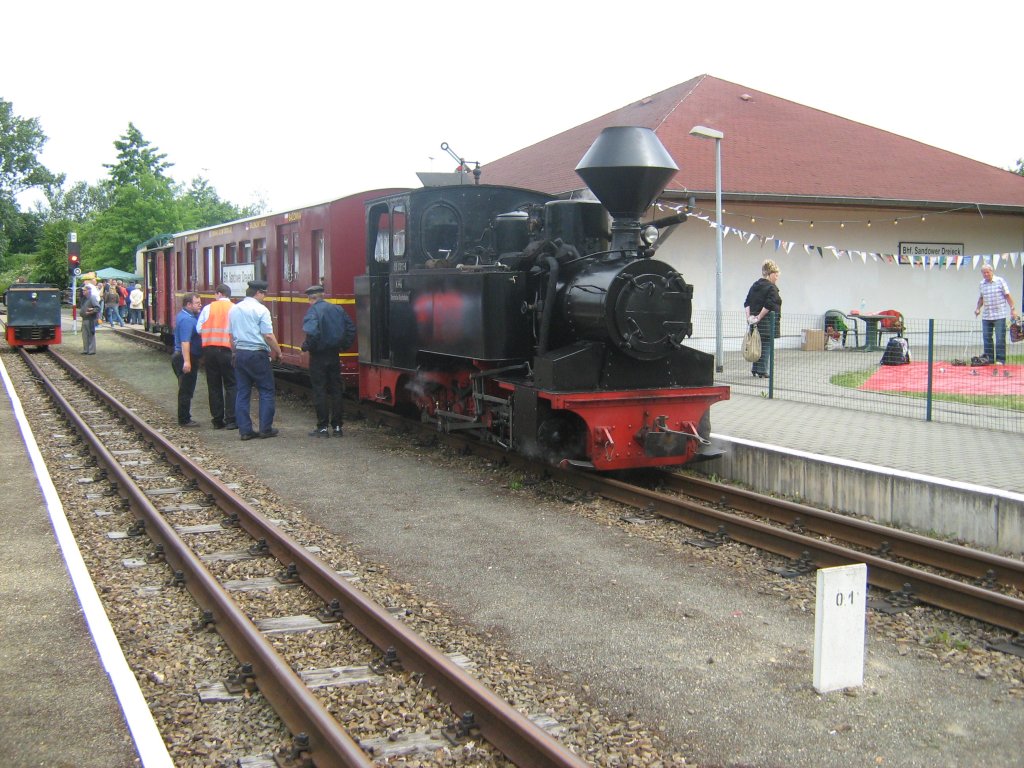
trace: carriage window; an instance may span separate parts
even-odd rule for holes
[[[182,290],[194,290],[198,266],[197,263],[197,247],[195,242],[186,244],[185,272],[185,281],[179,285]]]
[[[214,286],[220,282],[220,277],[223,273],[223,266],[225,263],[225,245],[220,245],[215,247],[215,257],[216,271],[211,271],[210,276],[210,285]]]
[[[322,283],[325,275],[325,244],[323,230],[314,230],[312,234],[313,236],[313,255],[314,253],[312,283]]]
[[[180,251],[176,251],[175,257],[176,269],[176,276],[175,285],[180,287],[184,285],[185,276],[184,275],[184,261],[182,257],[182,253]]]
[[[460,223],[458,215],[455,209],[444,203],[432,205],[424,214],[422,228],[422,240],[426,259],[447,259],[456,254],[459,248]]]
[[[230,243],[227,246],[226,261],[223,263],[232,264],[236,263],[236,259],[237,247],[235,243]]]
[[[252,263],[252,245],[250,241],[243,241],[241,244],[241,261],[238,263]]]
[[[214,281],[215,273],[215,267],[214,254],[216,249],[212,247],[204,248],[205,262],[205,280],[201,281],[206,285]]]
[[[267,251],[265,238],[257,238],[253,240],[255,260],[254,258],[254,279],[259,280],[266,280]]]

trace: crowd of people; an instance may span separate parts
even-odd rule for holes
[[[181,427],[200,426],[192,417],[191,406],[201,367],[205,369],[213,429],[238,429],[241,440],[276,437],[280,432],[273,426],[276,407],[272,362],[281,358],[281,349],[274,333],[270,312],[263,304],[268,286],[267,282],[250,280],[243,300],[232,304],[230,285],[218,284],[214,300],[204,306],[198,293],[186,294],[175,320],[174,349],[170,364],[178,381],[177,420]],[[340,372],[340,354],[354,343],[355,324],[339,306],[324,300],[324,286],[316,284],[306,290],[310,305],[302,323],[306,336],[301,348],[311,356],[309,365],[317,423],[309,435],[315,437],[343,436],[343,384]],[[79,303],[82,321],[83,354],[96,354],[95,331],[101,317],[108,317],[107,323],[124,325],[119,310],[117,280],[102,286],[86,280]],[[136,285],[124,299],[130,311],[142,307],[142,292]],[[258,413],[254,422],[249,405],[253,388],[258,392]]]

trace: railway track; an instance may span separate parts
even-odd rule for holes
[[[294,738],[277,756],[283,764],[329,766],[365,766],[388,754],[445,749],[482,739],[516,766],[582,766],[586,764],[546,731],[481,684],[452,659],[431,646],[385,608],[375,603],[270,519],[111,396],[89,382],[83,374],[59,355],[32,356],[22,353],[27,365],[85,442],[104,479],[111,482],[137,522],[108,536],[129,539],[147,535],[153,543],[146,560],[166,564],[170,587],[187,589],[200,607],[198,628],[217,630],[239,662],[223,685],[212,684],[210,696],[242,696],[257,688],[272,705]],[[391,716],[377,715],[382,723],[434,722],[435,727],[410,733],[406,727],[382,727],[379,737],[354,739],[313,690],[376,677],[396,679],[402,711]],[[329,668],[297,669],[275,637],[357,632],[365,646]],[[252,598],[253,593],[282,590],[294,593],[288,604],[319,605],[315,615],[260,616],[262,601]],[[114,412],[130,429],[92,429],[93,422],[109,427],[112,418],[95,416],[99,410]],[[230,578],[243,560],[247,564],[245,579]],[[352,664],[351,657],[372,658],[364,669]],[[407,710],[420,706],[429,714],[412,717]],[[65,376],[82,386],[56,381]],[[58,361],[64,373],[54,370]]]
[[[1024,562],[726,485],[671,472],[642,473],[643,481],[633,482],[571,469],[556,468],[456,435],[437,436],[466,452],[473,452],[563,484],[634,508],[639,515],[657,515],[703,531],[707,536],[693,541],[700,546],[714,546],[728,539],[787,558],[792,564],[779,570],[789,577],[812,573],[817,569],[854,563],[867,563],[869,584],[889,593],[869,603],[873,609],[894,612],[921,602],[1016,633],[1024,633]],[[399,429],[428,429],[387,413],[370,416]],[[1017,642],[1000,645],[998,649],[1024,656],[1024,644]]]

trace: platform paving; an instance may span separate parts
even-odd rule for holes
[[[1024,494],[1024,437],[1016,433],[957,424],[930,422],[919,419],[737,393],[734,388],[731,400],[714,405],[712,412],[712,432],[724,436],[735,437],[817,454],[1002,490]]]

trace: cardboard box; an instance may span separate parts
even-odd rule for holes
[[[803,329],[801,332],[801,351],[825,351],[825,338],[823,329]]]

